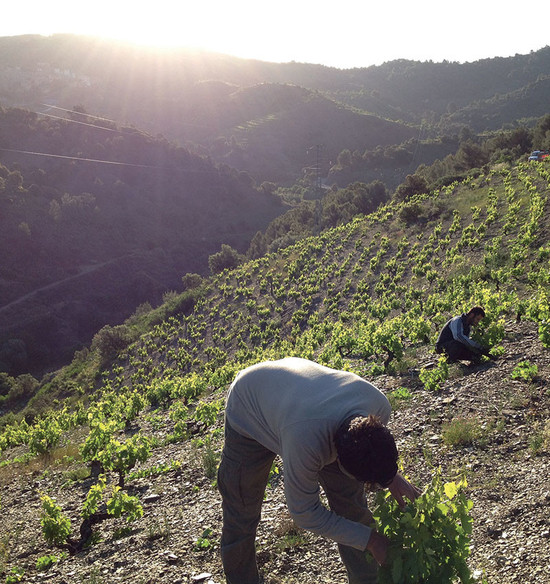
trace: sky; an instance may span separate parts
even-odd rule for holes
[[[328,3],[321,0],[278,0],[274,2],[254,0],[96,0],[85,2],[74,0],[14,0],[3,4],[0,25],[0,37],[27,34],[72,33],[114,38],[152,46],[198,48],[240,57],[275,62],[297,61],[341,68],[366,67],[398,59],[469,62],[487,58],[527,54],[550,44],[550,1],[522,4],[491,0],[463,0],[459,2],[387,0],[339,0]]]

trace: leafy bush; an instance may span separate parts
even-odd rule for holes
[[[443,483],[439,471],[434,476],[431,484],[419,498],[409,503],[402,509],[388,492],[380,491],[377,495],[377,506],[374,513],[379,532],[390,538],[392,543],[389,551],[388,564],[379,570],[379,584],[450,584],[457,581],[465,584],[471,581],[467,560],[470,549],[470,538],[472,530],[472,520],[469,514],[473,506],[472,501],[468,500],[463,491],[467,485],[465,480]]]
[[[109,514],[115,517],[121,517],[124,513],[128,522],[135,521],[143,516],[143,508],[136,496],[131,496],[121,490],[118,486],[114,488],[112,497],[107,502],[107,510]]]
[[[88,519],[94,515],[97,512],[100,501],[101,502],[106,485],[106,480],[105,475],[100,475],[97,483],[91,486],[84,502],[81,514],[84,519]]]
[[[218,414],[222,409],[224,405],[224,400],[220,399],[212,402],[207,402],[199,401],[194,414],[194,418],[198,421],[203,423],[207,426],[213,425],[216,421]]]
[[[90,541],[94,534],[93,529],[94,525],[110,516],[121,517],[124,513],[129,521],[133,521],[143,517],[143,509],[137,497],[127,495],[118,485],[113,488],[111,497],[106,503],[106,512],[99,510],[106,487],[106,478],[103,474],[98,477],[98,482],[90,487],[82,507],[81,514],[83,520],[80,529],[80,541],[70,539],[71,525],[70,519],[64,514],[59,506],[47,495],[41,495],[42,507],[42,515],[41,522],[43,535],[48,543],[69,549],[71,553],[81,550],[84,545]]]
[[[60,506],[56,504],[54,500],[47,495],[43,494],[40,498],[42,503],[42,513],[41,520],[42,532],[47,542],[56,545],[62,545],[66,543],[71,533],[71,521],[62,511]]]
[[[232,269],[238,266],[243,260],[243,256],[230,246],[226,244],[222,244],[220,251],[208,257],[208,263],[210,270],[213,275],[217,274],[227,269]]]
[[[17,567],[13,567],[10,572],[6,577],[5,584],[15,584],[19,582],[22,582],[24,577],[25,571],[23,568]]]
[[[511,373],[511,378],[515,380],[520,380],[530,382],[537,376],[538,372],[538,366],[527,361],[520,361]]]
[[[139,462],[144,462],[149,456],[151,445],[151,439],[140,434],[136,434],[124,442],[120,442],[112,436],[110,440],[97,455],[97,458],[105,470],[111,470],[117,472],[119,477],[119,486],[123,488],[126,474]]]
[[[28,445],[30,453],[39,454],[43,454],[47,452],[59,442],[62,433],[62,429],[57,420],[51,416],[41,419],[30,428],[28,434]]]
[[[131,328],[126,325],[120,325],[113,327],[106,325],[95,335],[92,341],[91,349],[99,354],[103,363],[106,363],[113,359],[122,351],[127,348],[129,344],[135,340],[137,334]]]
[[[431,391],[439,391],[443,383],[448,379],[449,373],[449,369],[447,361],[445,357],[441,356],[436,367],[430,369],[424,368],[420,368],[419,377],[426,390]]]
[[[58,556],[51,554],[42,556],[37,559],[36,566],[37,571],[42,572],[49,570],[52,566],[60,560]]]
[[[398,409],[401,404],[411,399],[412,396],[409,389],[405,387],[398,387],[398,388],[387,393],[388,400],[389,400],[393,410]]]
[[[98,460],[99,453],[103,450],[119,427],[119,422],[115,419],[110,419],[105,421],[97,418],[92,418],[90,422],[90,431],[85,441],[80,450],[83,460],[87,462],[93,462]]]

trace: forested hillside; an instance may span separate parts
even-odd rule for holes
[[[104,324],[117,325],[144,303],[155,305],[172,290],[181,291],[181,276],[188,272],[209,273],[208,259],[223,244],[254,257],[348,220],[356,213],[366,213],[393,196],[404,197],[463,179],[472,168],[523,158],[532,148],[548,148],[547,124],[539,123],[548,102],[549,49],[505,59],[489,59],[473,63],[420,63],[402,60],[364,69],[342,70],[300,63],[276,64],[189,51],[155,51],[126,44],[69,35],[31,36],[0,38],[0,139],[1,188],[0,331],[0,369],[15,374],[30,372],[38,376],[67,362]]]
[[[67,35],[47,37],[29,36],[0,39],[0,105],[21,106],[56,115],[61,112],[45,108],[44,103],[71,110],[79,105],[89,113],[113,119],[174,140],[248,172],[258,181],[292,182],[303,170],[318,164],[308,149],[323,144],[322,177],[326,175],[343,149],[363,153],[376,147],[396,146],[408,140],[435,140],[455,137],[466,125],[474,134],[530,123],[547,113],[550,48],[515,57],[488,59],[472,63],[416,62],[404,59],[361,69],[342,70],[303,63],[267,63],[205,53],[184,51],[154,51],[129,45]],[[450,153],[445,146],[438,150],[429,141],[421,162],[429,163]],[[394,188],[412,169],[402,168]]]
[[[209,278],[187,275],[187,291],[119,326],[102,328],[88,349],[78,353],[70,365],[38,386],[23,378],[2,377],[2,400],[6,411],[0,436],[2,496],[2,571],[34,580],[47,568],[51,578],[104,582],[223,580],[219,559],[220,508],[214,480],[221,444],[221,422],[226,390],[238,369],[260,360],[295,355],[356,372],[383,388],[395,407],[390,424],[397,437],[405,472],[420,486],[427,485],[440,467],[444,480],[455,481],[445,492],[454,493],[458,482],[472,503],[473,532],[468,568],[477,581],[495,584],[546,582],[549,578],[547,492],[550,396],[547,381],[550,365],[548,205],[550,173],[545,163],[511,165],[502,163],[443,188],[384,205],[375,212]],[[281,487],[285,469],[278,466],[272,476],[259,536],[259,564],[269,584],[339,582],[344,579],[333,544],[294,528],[285,511]],[[448,317],[480,303],[488,313],[476,335],[499,359],[476,367],[446,364],[431,351],[438,331]],[[91,473],[91,461],[100,461],[106,476]]]
[[[181,276],[187,272],[208,273],[208,257],[226,243],[244,252],[254,234],[284,210],[277,198],[256,187],[250,175],[225,166],[221,167],[161,138],[155,138],[136,129],[76,114],[69,120],[45,118],[24,110],[12,108],[0,110],[0,285],[0,368],[13,374],[30,371],[36,375],[66,363],[104,324],[119,324],[142,303],[157,305],[168,290],[182,290]]]

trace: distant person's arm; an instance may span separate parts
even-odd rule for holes
[[[457,341],[474,350],[479,352],[483,349],[481,345],[464,334],[464,331],[461,317],[457,317],[452,320],[450,324],[450,328],[453,338]]]

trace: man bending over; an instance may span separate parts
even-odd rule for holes
[[[225,424],[225,442],[218,474],[218,484],[222,499],[223,521],[221,544],[222,561],[228,584],[256,584],[260,583],[254,545],[264,494],[273,460],[278,453],[283,461],[285,494],[289,511],[297,526],[336,541],[351,584],[374,584],[377,580],[377,563],[385,563],[389,540],[372,528],[373,518],[366,504],[365,483],[387,488],[402,506],[405,497],[413,501],[421,492],[397,472],[397,451],[393,437],[386,426],[392,410],[387,398],[374,386],[353,373],[335,370],[301,358],[288,358],[256,364],[240,372],[232,384],[227,398]],[[320,485],[325,490],[330,511],[320,501]]]

